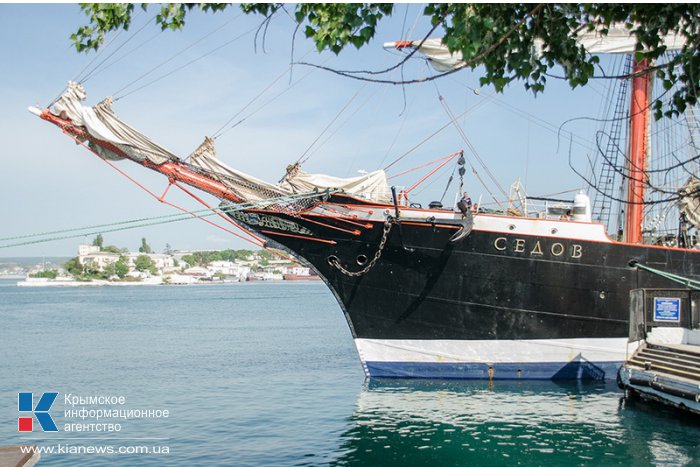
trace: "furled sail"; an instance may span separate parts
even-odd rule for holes
[[[191,155],[190,163],[194,166],[204,170],[208,174],[233,190],[242,198],[248,200],[258,200],[281,196],[291,193],[277,186],[258,179],[252,176],[232,168],[221,161],[217,158],[214,142],[211,138],[206,137],[204,141]]]
[[[385,43],[383,48],[402,48],[409,47],[418,48],[418,51],[424,55],[436,71],[445,72],[462,67],[465,63],[461,52],[457,51],[453,53],[450,52],[447,46],[442,43],[442,39],[438,38],[433,38],[422,41],[400,41]]]
[[[192,153],[189,166],[200,170],[210,177],[224,184],[243,200],[260,200],[301,193],[331,189],[338,190],[375,201],[387,202],[391,200],[385,172],[381,170],[357,177],[341,178],[318,174],[310,174],[301,170],[298,164],[293,165],[280,183],[276,185],[266,182],[228,166],[217,158],[213,139],[207,137],[203,143]],[[110,150],[109,145],[113,146],[127,154],[129,158],[138,162],[148,161],[159,166],[167,162],[182,162],[175,154],[164,148],[119,119],[111,108],[112,98],[107,98],[93,108],[81,105],[87,96],[83,87],[79,83],[69,82],[67,89],[51,108],[51,113],[64,119],[68,119],[75,125],[84,127],[92,138],[109,144],[97,144],[93,141],[89,141],[90,147],[103,158],[113,160],[123,159],[122,155]]]
[[[576,35],[577,40],[589,53],[600,54],[625,54],[635,52],[637,40],[635,35],[621,23],[618,25],[609,27],[606,33],[601,32],[602,26],[591,31],[585,30],[579,31]],[[423,41],[398,41],[383,44],[385,48],[397,48],[414,47],[425,56],[436,71],[445,72],[460,68],[465,65],[461,52],[451,53],[447,46],[443,44],[441,38],[434,38]],[[685,44],[685,37],[670,33],[661,38],[668,51],[682,49]],[[541,55],[543,48],[543,41],[536,38],[534,55]]]
[[[85,90],[79,83],[69,82],[66,90],[63,94],[53,105],[51,110],[54,115],[70,119],[74,124],[85,127],[89,134],[98,139],[112,144],[123,151],[135,160],[142,161],[146,159],[155,164],[161,164],[169,160],[174,161],[180,160],[175,154],[157,144],[144,135],[120,120],[111,109],[112,98],[107,98],[94,107],[86,107],[81,104],[87,97]],[[91,144],[91,148],[107,159],[120,159],[119,155],[95,144]]]
[[[281,182],[279,186],[292,192],[307,192],[315,190],[322,191],[328,189],[340,189],[346,193],[359,196],[368,199],[376,201],[389,202],[391,198],[386,175],[383,170],[374,171],[361,176],[348,178],[342,178],[321,174],[312,174],[302,171],[298,163],[288,167],[287,173]]]
[[[700,229],[700,179],[694,176],[691,176],[683,187],[679,191],[679,199],[678,201],[681,212],[685,214],[689,222],[691,222],[695,227]]]
[[[598,27],[591,31],[584,30],[577,34],[577,41],[585,48],[587,52],[594,54],[628,54],[633,53],[636,49],[637,39],[630,29],[626,28],[621,24],[608,28],[607,34],[603,34]],[[662,43],[668,51],[678,50],[682,49],[686,42],[685,37],[672,33],[661,37]]]

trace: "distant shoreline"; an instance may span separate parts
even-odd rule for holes
[[[225,280],[217,281],[203,281],[188,283],[167,283],[160,281],[108,281],[104,280],[82,281],[72,281],[62,280],[56,281],[52,280],[40,281],[31,281],[23,280],[16,283],[17,287],[36,288],[42,288],[51,287],[55,288],[70,287],[105,287],[148,286],[203,286],[242,283],[287,283],[310,282],[319,282],[318,279],[309,279],[307,280],[267,280],[245,281],[229,281]],[[0,280],[11,280],[24,279],[24,277],[11,278],[9,277],[0,277]]]

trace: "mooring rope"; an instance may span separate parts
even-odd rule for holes
[[[633,262],[632,266],[659,276],[693,289],[696,290],[700,290],[700,281],[699,281],[682,276],[657,269],[653,268],[637,262]]]

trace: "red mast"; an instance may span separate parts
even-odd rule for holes
[[[651,88],[650,72],[634,77],[632,83],[630,115],[630,143],[629,147],[627,205],[625,224],[626,242],[631,243],[642,243],[643,208],[646,172],[647,138],[649,119],[649,107]],[[648,61],[644,60],[639,62],[635,60],[633,69],[635,73],[643,71],[648,67]]]

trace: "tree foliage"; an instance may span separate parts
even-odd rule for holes
[[[44,270],[36,272],[37,273],[30,274],[30,277],[36,278],[40,278],[55,279],[58,275],[58,270],[54,269],[50,270]]]
[[[129,272],[129,268],[128,261],[127,257],[122,255],[114,265],[114,271],[117,276],[122,280]]]
[[[236,250],[226,249],[228,250],[216,251],[198,251],[182,257],[182,260],[191,266],[206,266],[215,261],[228,261],[245,260],[252,256],[254,252],[246,249]],[[266,253],[268,252],[261,251],[257,254]]]
[[[144,254],[138,256],[135,261],[134,266],[137,271],[144,272],[148,271],[152,274],[157,274],[156,264],[148,255]]]
[[[68,260],[64,265],[64,267],[68,273],[75,276],[79,275],[83,273],[83,267],[80,263],[77,257]]]
[[[109,263],[104,266],[102,270],[102,275],[106,278],[111,278],[111,277],[116,275],[116,263]]]
[[[142,238],[141,245],[138,250],[140,253],[144,253],[148,254],[152,253],[152,250],[150,246],[147,242],[146,238]]]
[[[103,238],[102,234],[97,234],[97,235],[93,240],[92,245],[95,246],[102,248],[103,244]]]
[[[601,29],[604,33],[613,24],[624,24],[637,39],[636,59],[656,61],[667,51],[660,37],[673,31],[686,39],[686,47],[670,60],[650,69],[656,71],[667,90],[678,83],[666,109],[660,100],[655,103],[656,117],[669,116],[683,112],[686,106],[696,104],[700,73],[700,56],[697,49],[700,42],[700,5],[679,3],[659,4],[626,3],[572,4],[506,4],[432,3],[426,5],[423,12],[450,50],[461,52],[466,62],[464,68],[483,67],[481,85],[492,85],[500,92],[512,81],[522,81],[526,89],[535,93],[542,92],[558,66],[565,70],[562,77],[573,87],[585,85],[595,75],[599,58],[586,52],[575,40],[575,31]],[[348,45],[360,48],[372,39],[381,20],[393,13],[397,5],[378,3],[335,4],[299,4],[294,5],[293,20],[316,45],[319,51],[328,50],[338,54]],[[106,32],[130,27],[135,4],[106,4],[82,4],[81,8],[89,18],[89,24],[80,28],[70,37],[78,51],[96,50],[104,41]],[[193,9],[215,12],[224,10],[229,4],[202,3],[198,4],[162,4],[154,21],[163,29],[179,30],[184,26],[186,15]],[[247,3],[239,6],[245,13],[262,15],[266,24],[273,15],[292,7],[282,4]],[[533,54],[536,38],[545,42],[542,55]]]
[[[114,245],[108,245],[106,246],[101,248],[102,253],[103,252],[107,252],[111,253],[120,254],[122,253],[124,249],[122,249]]]

